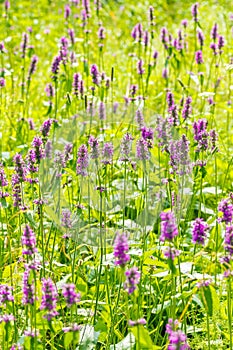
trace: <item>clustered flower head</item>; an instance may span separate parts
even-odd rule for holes
[[[101,162],[106,165],[108,164],[112,164],[113,156],[113,151],[114,153],[113,146],[112,142],[108,142],[103,145],[102,154],[102,158]]]
[[[75,304],[79,302],[80,300],[80,294],[75,292],[76,286],[72,283],[68,284],[63,285],[62,289],[62,293],[64,297],[68,307],[70,307]]]
[[[127,235],[125,233],[119,234],[121,233],[118,233],[114,242],[114,256],[116,260],[115,261],[115,265],[120,265],[118,266],[124,267],[126,264],[130,259],[129,253],[128,255],[129,247]]]
[[[32,305],[34,304],[36,299],[35,294],[35,283],[34,279],[31,278],[31,269],[29,269],[28,266],[25,270],[23,277],[23,292],[22,303],[25,305]]]
[[[133,267],[131,268],[125,272],[126,280],[124,284],[124,289],[127,290],[128,294],[132,294],[136,289],[136,287],[139,283],[140,279],[140,273],[137,268],[138,267]]]
[[[0,284],[0,305],[3,306],[1,305],[6,305],[7,302],[13,302],[14,300],[14,296],[12,294],[13,288],[11,286],[4,284]]]
[[[49,321],[59,313],[56,311],[57,299],[58,295],[56,289],[56,288],[53,282],[50,278],[46,279],[47,278],[43,278],[42,281],[42,299],[41,303],[40,310],[44,310],[48,312],[44,315],[44,319],[45,318]]]
[[[79,147],[78,154],[77,162],[76,171],[78,175],[87,176],[87,170],[89,163],[89,159],[88,150],[86,146],[84,144]]]
[[[91,148],[90,157],[93,159],[98,159],[99,155],[99,144],[98,139],[91,135],[89,138],[88,143]]]
[[[131,134],[130,133],[126,133],[123,137],[122,142],[121,140],[121,145],[120,149],[121,151],[121,155],[120,160],[123,161],[129,161],[130,159],[130,155],[132,146],[132,142],[133,138]]]
[[[208,138],[209,134],[207,131],[207,127],[208,123],[206,119],[199,119],[199,120],[193,123],[194,136],[194,140],[197,141],[197,152],[199,152],[202,150],[207,150],[208,148]]]
[[[233,211],[233,206],[229,199],[223,199],[219,204],[218,209],[221,213],[222,211],[222,216],[217,220],[220,222],[225,222],[225,224],[230,224],[232,223]]]
[[[161,233],[160,240],[164,242],[165,240],[170,241],[172,241],[174,237],[176,237],[178,234],[178,230],[174,213],[171,211],[166,211],[168,212],[163,212],[160,214],[161,222]]]
[[[208,230],[209,232],[209,227],[207,223],[201,218],[197,218],[194,222],[193,224],[192,235],[192,239],[193,243],[198,244],[204,245],[205,239],[207,235]]]
[[[32,229],[31,229],[29,225],[26,225],[22,235],[22,244],[24,247],[23,251],[22,253],[26,255],[32,255],[37,252],[36,243],[36,238],[35,234]]]
[[[169,318],[168,323],[166,326],[166,333],[168,334],[169,344],[167,349],[170,350],[183,350],[190,349],[189,345],[187,343],[187,336],[180,330],[178,329],[177,331],[177,327],[179,324],[178,320],[174,320],[170,319]]]
[[[189,154],[189,142],[186,136],[183,133],[180,140],[171,140],[168,146],[168,149],[170,157],[170,164],[172,167],[171,173],[175,173],[181,175],[189,174],[191,172],[192,168],[191,162]]]

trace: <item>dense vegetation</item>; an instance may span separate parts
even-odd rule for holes
[[[100,0],[32,0],[1,1],[0,68],[1,158],[0,169],[0,349],[75,349],[80,350],[233,349],[232,317],[233,241],[233,156],[232,121],[233,15],[230,11],[231,1],[209,1],[197,3],[174,0],[147,2]]]

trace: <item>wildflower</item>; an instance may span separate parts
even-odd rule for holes
[[[141,131],[141,129],[144,125],[144,119],[142,111],[138,109],[136,112],[136,114],[135,119],[138,125],[138,127]]]
[[[203,51],[199,50],[195,53],[195,59],[197,64],[201,64],[204,63],[203,59],[202,52]]]
[[[62,60],[60,55],[58,56],[56,56],[53,61],[52,63],[51,70],[53,74],[53,79],[56,79],[58,74],[61,61]]]
[[[136,289],[136,287],[138,284],[140,280],[140,273],[137,268],[138,267],[133,267],[131,268],[125,272],[126,280],[126,281],[124,284],[124,289],[126,289],[128,293],[128,294],[132,294]]]
[[[133,327],[137,325],[144,325],[146,324],[146,320],[143,318],[141,318],[135,321],[130,320],[128,321],[128,325],[131,327]]]
[[[146,31],[144,32],[143,41],[146,48],[148,45],[149,39],[149,35],[148,31]]]
[[[22,154],[17,153],[14,157],[13,159],[15,164],[15,171],[18,176],[19,183],[20,182],[26,181],[26,177],[27,171],[24,160],[23,159],[21,155]]]
[[[187,336],[180,330],[176,330],[177,327],[179,323],[176,319],[174,322],[171,318],[170,320],[169,318],[168,323],[166,326],[166,333],[168,334],[169,344],[167,349],[170,350],[183,350],[190,349],[189,345],[187,343]]]
[[[35,128],[34,122],[32,118],[29,118],[28,121],[29,128],[30,130],[34,130]]]
[[[164,68],[162,72],[162,76],[164,79],[168,79],[168,69],[166,68]]]
[[[35,54],[32,58],[30,68],[29,66],[28,77],[27,79],[30,80],[32,75],[34,74],[36,70],[36,66],[38,61],[38,58]]]
[[[0,316],[0,325],[2,322],[7,323],[11,322],[15,320],[14,316],[11,314],[4,314]]]
[[[103,146],[102,153],[102,158],[101,162],[106,165],[109,164],[111,164],[113,159],[113,145],[110,141],[109,143],[105,143]]]
[[[201,48],[201,50],[204,44],[204,35],[202,31],[200,29],[197,34],[198,40]]]
[[[222,53],[222,50],[221,50],[224,46],[225,42],[224,44],[224,37],[223,36],[219,36],[218,39],[218,48],[220,51],[218,52]]]
[[[211,37],[215,42],[218,36],[218,27],[217,23],[215,23],[211,30]]]
[[[174,105],[175,104],[174,100],[174,96],[172,92],[170,91],[168,91],[166,97],[166,99],[168,107],[168,111],[170,111],[170,110]]]
[[[207,223],[201,218],[197,218],[194,222],[193,226],[192,235],[192,242],[196,244],[199,244],[204,245],[204,241],[205,241],[207,231],[209,231],[209,227]]]
[[[71,9],[70,9],[69,5],[65,5],[64,16],[64,17],[66,20],[70,17],[71,13]]]
[[[198,12],[198,8],[199,4],[197,3],[196,3],[192,5],[191,11],[193,18],[194,22],[198,22],[198,17],[197,19]]]
[[[92,77],[92,82],[97,85],[99,85],[99,73],[97,65],[93,64],[91,67],[90,73]]]
[[[216,150],[218,151],[216,143],[218,139],[218,135],[216,131],[216,130],[213,129],[209,131],[210,141],[211,145],[212,145],[211,149],[212,151]]]
[[[210,280],[203,280],[198,282],[197,281],[197,285],[196,283],[197,288],[203,288],[209,286],[210,282],[211,283],[213,282]]]
[[[225,250],[231,255],[229,256],[233,256],[233,226],[231,225],[229,226],[227,226],[226,229],[224,242],[225,244]]]
[[[73,85],[73,94],[76,96],[78,96],[80,80],[81,77],[79,73],[74,73],[73,78],[73,82],[72,87]]]
[[[145,71],[144,67],[143,69],[143,64],[144,64],[143,60],[140,59],[137,64],[137,71],[139,75],[142,75]]]
[[[190,159],[189,154],[189,142],[186,136],[182,135],[181,139],[176,141],[172,140],[170,142],[168,146],[169,153],[170,157],[170,164],[172,167],[172,173],[175,173],[181,175],[188,174],[191,172],[192,168]]]
[[[39,163],[40,163],[41,159],[45,158],[45,156],[43,146],[43,142],[41,138],[39,137],[34,137],[33,141],[32,142],[32,146],[33,146],[35,150],[36,162]],[[48,123],[47,128],[49,124],[50,123]]]
[[[75,292],[75,286],[72,282],[72,284],[67,284],[63,285],[62,292],[62,293],[64,297],[68,307],[70,307],[74,304],[78,303],[80,300],[80,294]]]
[[[221,213],[222,211],[222,216],[217,220],[220,222],[225,222],[227,224],[231,224],[232,222],[233,210],[233,206],[229,201],[228,199],[223,199],[219,204],[218,209]]]
[[[81,330],[82,328],[81,326],[76,323],[72,324],[72,325],[67,327],[63,327],[62,329],[64,333],[72,332],[76,332]]]
[[[130,154],[132,146],[132,142],[133,138],[131,134],[127,133],[126,133],[123,138],[121,144],[120,148],[121,150],[121,155],[120,160],[123,161],[129,161],[130,159]]]
[[[105,30],[105,28],[101,26],[100,26],[98,30],[98,36],[99,40],[102,40],[100,41],[104,40],[105,36],[104,34]]]
[[[99,119],[101,120],[105,120],[106,118],[106,108],[104,102],[100,102],[99,107]]]
[[[198,121],[193,123],[194,136],[194,140],[197,141],[198,146],[197,149],[198,152],[202,150],[207,150],[208,146],[208,137],[209,135],[207,131],[207,127],[208,123],[206,119],[199,119]]]
[[[148,147],[148,145],[147,141],[143,138],[142,138],[138,140],[136,146],[136,155],[139,160],[146,160],[150,159],[150,155]]]
[[[130,86],[130,95],[132,98],[133,101],[134,99],[134,98],[136,95],[137,89],[138,91],[138,86],[134,84]]]
[[[45,90],[47,97],[51,99],[52,98],[54,97],[54,89],[52,84],[50,83],[49,82],[46,86]]]
[[[144,140],[147,141],[148,148],[152,148],[152,143],[154,136],[154,132],[152,128],[148,128],[145,126],[144,125],[141,129],[141,135]]]
[[[44,310],[48,312],[47,313],[44,317],[45,318],[49,321],[59,313],[56,311],[57,297],[58,296],[57,293],[56,288],[53,282],[50,278],[47,279],[43,278],[42,281],[42,299],[41,303],[40,310]]]
[[[21,241],[22,241],[22,245],[26,247],[25,248],[22,253],[26,255],[32,255],[37,252],[36,243],[36,238],[35,234],[32,229],[31,229],[29,225],[26,225],[24,230],[23,233]]]
[[[0,305],[6,305],[6,304],[8,301],[13,302],[14,300],[14,296],[12,294],[13,289],[12,287],[5,284],[0,284]]]
[[[63,227],[67,229],[70,229],[72,226],[71,214],[70,210],[66,209],[64,209],[63,211],[62,209],[61,225]]]
[[[47,140],[46,144],[45,145],[45,158],[50,159],[52,158],[52,142],[51,140]]]
[[[184,107],[182,111],[182,116],[184,120],[187,120],[190,116],[192,112],[192,106],[191,108],[192,98],[189,96],[188,96],[185,101]]]
[[[172,241],[174,237],[178,235],[178,230],[175,217],[173,212],[171,211],[166,211],[168,212],[163,212],[160,214],[161,222],[161,233],[160,240],[164,242],[165,240]]]
[[[168,150],[169,140],[170,142],[171,136],[171,129],[172,125],[169,120],[168,118],[164,118],[160,116],[158,116],[157,119],[157,125],[156,129],[157,133],[157,137],[159,141],[159,146],[162,147],[162,150]]]
[[[24,333],[25,336],[28,337],[34,338],[39,336],[39,330],[35,329],[31,329],[29,330],[25,330]]]
[[[171,259],[172,261],[176,258],[174,257],[178,257],[180,255],[180,251],[174,248],[170,247],[166,247],[166,250],[164,252],[164,257],[168,259]]]
[[[52,121],[53,120],[49,119],[45,121],[42,125],[40,129],[41,132],[43,137],[48,137],[49,132],[51,128],[52,122]]]
[[[90,145],[91,149],[91,158],[94,159],[98,159],[99,155],[99,146],[98,139],[91,135],[89,138],[88,143]]]
[[[6,176],[3,164],[1,162],[0,164],[0,187],[3,187],[8,186],[8,182]]]
[[[32,305],[34,304],[36,299],[35,294],[35,286],[34,282],[36,282],[32,279],[31,278],[31,269],[27,268],[26,269],[23,275],[23,285],[22,289],[23,293],[22,302],[24,305]]]
[[[26,50],[28,46],[28,42],[29,38],[27,33],[23,33],[22,37],[22,41],[20,47],[21,45],[21,51],[22,53],[21,57],[24,58],[25,58],[26,52]]]
[[[129,251],[128,239],[126,234],[125,233],[119,234],[121,233],[118,233],[114,242],[114,256],[116,260],[115,263],[115,265],[120,265],[118,266],[124,267],[129,260],[130,260],[130,256],[126,253]]]
[[[211,42],[210,47],[213,51],[213,54],[216,56],[218,54],[217,49],[217,44],[216,43],[212,43]]]
[[[181,23],[185,29],[186,27],[187,29],[188,24],[188,20],[187,19],[183,19],[181,22]]]
[[[87,176],[87,168],[89,164],[89,160],[88,151],[86,145],[85,146],[84,144],[79,147],[78,154],[77,162],[76,171],[78,175]]]
[[[2,87],[0,88],[5,87],[6,83],[5,79],[2,77],[0,77],[0,87]]]

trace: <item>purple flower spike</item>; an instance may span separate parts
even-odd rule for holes
[[[187,336],[181,330],[177,329],[178,324],[179,324],[178,320],[172,321],[174,320],[170,319],[169,318],[168,323],[166,326],[166,333],[168,334],[169,344],[167,350],[186,350],[190,349],[189,345],[187,343]]]
[[[35,54],[32,58],[31,63],[28,74],[28,78],[26,79],[30,80],[32,75],[34,74],[36,70],[36,66],[38,61],[38,58]]]
[[[72,282],[71,284],[67,284],[63,285],[62,292],[62,293],[64,297],[68,307],[70,307],[75,304],[79,302],[80,300],[80,294],[78,293],[76,293],[75,288],[76,288],[74,284]]]
[[[47,311],[46,315],[43,317],[45,318],[49,321],[54,317],[58,315],[58,312],[56,311],[57,299],[58,295],[56,289],[56,288],[53,282],[50,278],[47,279],[43,278],[42,281],[42,299],[41,303],[40,310],[44,310]]]
[[[198,8],[199,4],[197,3],[196,3],[192,5],[191,11],[193,18],[194,22],[198,22],[198,17],[197,19],[198,12]]]
[[[22,301],[23,305],[32,305],[34,304],[36,300],[35,293],[35,288],[34,279],[33,281],[30,277],[31,271],[29,268],[27,268],[24,273],[23,278],[23,294]]]
[[[88,151],[86,145],[82,144],[84,145],[81,145],[78,151],[78,155],[77,162],[76,171],[78,175],[86,176],[88,175],[87,170],[89,163],[89,158]]]
[[[91,158],[94,159],[98,159],[99,155],[99,146],[98,139],[91,135],[88,141],[89,146],[90,144],[91,150]]]
[[[233,211],[233,206],[229,201],[229,199],[223,199],[219,204],[218,209],[221,213],[222,211],[222,217],[218,218],[219,222],[225,222],[226,224],[230,224],[232,223]]]
[[[218,27],[217,23],[215,23],[211,31],[211,37],[215,42],[218,36]]]
[[[126,289],[128,293],[128,294],[132,294],[136,289],[136,287],[139,283],[140,279],[140,273],[136,267],[133,267],[131,268],[125,272],[126,280],[126,281],[124,284],[124,289]]]
[[[204,245],[205,240],[206,236],[206,234],[209,230],[209,227],[207,223],[205,223],[203,219],[199,218],[197,218],[194,222],[193,226],[192,235],[192,242],[196,244]]]
[[[169,212],[163,212],[160,214],[161,222],[161,233],[160,240],[164,242],[165,240],[172,241],[174,237],[176,237],[178,234],[178,230],[175,217],[173,212],[171,211],[167,211]]]
[[[139,160],[146,160],[150,159],[150,153],[148,147],[148,143],[143,137],[137,141],[136,148],[136,155]]]
[[[114,242],[114,256],[116,260],[115,261],[115,265],[120,265],[118,266],[124,267],[126,264],[130,259],[130,258],[129,254],[127,254],[129,250],[128,239],[126,234],[125,233],[119,234],[121,233],[118,233]]]
[[[94,84],[99,85],[100,81],[99,74],[100,76],[97,65],[93,64],[91,67],[90,73],[92,77],[92,80]]]
[[[26,255],[32,255],[37,252],[36,243],[36,238],[35,234],[32,229],[31,229],[29,225],[26,225],[24,231],[23,230],[22,241],[22,245],[25,247],[22,253]]]
[[[195,60],[197,64],[201,64],[205,62],[203,60],[202,51],[200,50],[196,52],[195,55]]]
[[[113,151],[114,153],[113,146],[113,145],[110,141],[109,143],[105,143],[103,146],[102,155],[103,159],[102,157],[102,163],[106,165],[108,164],[112,164],[113,156]]]

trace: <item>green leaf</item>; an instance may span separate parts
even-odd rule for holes
[[[212,316],[218,312],[219,308],[219,300],[215,289],[213,286],[209,285],[210,286],[205,287],[200,290],[204,306],[209,315]]]
[[[68,349],[72,342],[73,338],[73,332],[67,332],[66,334],[65,332],[64,339],[64,348],[67,349]]]
[[[148,330],[143,327],[142,325],[138,325],[138,326],[132,328],[132,332],[134,335],[136,339],[138,345],[140,345],[140,348],[143,349],[148,349],[152,350],[154,346],[154,345],[149,334]]]

